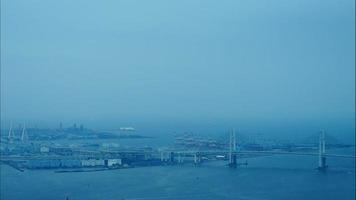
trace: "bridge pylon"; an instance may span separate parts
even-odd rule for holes
[[[194,164],[197,166],[201,164],[202,160],[201,154],[198,152],[197,151],[194,155]]]
[[[26,128],[25,123],[24,123],[21,136],[21,140],[23,143],[27,142],[29,138],[28,139],[28,134]]]
[[[318,164],[318,170],[322,170],[321,171],[325,170],[328,166],[326,164],[326,159],[325,152],[326,154],[325,145],[326,147],[325,138],[325,132],[323,129],[320,133],[319,138],[319,147]]]
[[[164,162],[165,161],[164,156],[164,154],[162,150],[160,153],[160,158],[161,162]]]
[[[237,166],[237,162],[236,145],[236,138],[235,131],[233,128],[230,134],[229,147],[229,167],[234,168],[238,167]]]
[[[12,142],[15,136],[14,135],[13,126],[11,121],[9,130],[8,135],[8,141],[11,142]]]
[[[173,151],[171,151],[169,155],[169,160],[170,164],[174,164],[175,162],[175,155]]]
[[[178,155],[178,164],[182,164],[184,161],[184,157],[183,153],[179,152]]]

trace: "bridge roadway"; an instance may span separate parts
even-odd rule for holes
[[[200,156],[213,156],[222,155],[227,156],[231,152],[227,150],[211,151],[203,151],[181,150],[172,150],[150,151],[137,150],[127,151],[107,151],[103,150],[99,151],[76,150],[73,151],[74,155],[27,155],[23,156],[17,155],[1,155],[0,160],[23,160],[46,159],[87,159],[88,157],[93,158],[111,158],[128,156],[151,155],[156,155],[159,159],[159,155],[165,154],[169,154],[173,153],[174,155],[189,156],[199,155]],[[278,151],[236,151],[231,153],[235,155],[280,155],[313,156],[319,156],[319,153],[309,152],[300,152]],[[355,155],[350,155],[328,154],[323,154],[323,156],[328,157],[350,158],[355,159],[356,157]]]
[[[298,152],[280,151],[235,151],[237,152],[232,152],[232,154],[241,155],[254,155],[258,154],[269,155],[298,155],[315,156],[319,156],[319,153],[309,152]],[[229,151],[177,151],[173,151],[174,153],[183,154],[198,154],[196,153],[203,155],[226,155],[230,153]],[[332,157],[351,158],[356,158],[356,156],[354,155],[348,155],[328,154],[323,154],[323,156],[328,157]]]

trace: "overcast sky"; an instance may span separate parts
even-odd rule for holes
[[[210,120],[257,120],[353,119],[355,112],[355,11],[354,0],[182,0],[173,1],[161,0],[92,1],[84,0],[2,0],[1,6],[1,120],[113,120],[184,120],[189,121]]]

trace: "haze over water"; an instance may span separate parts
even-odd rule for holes
[[[67,140],[48,140],[46,144],[57,145],[62,142],[69,146],[73,145],[95,143],[99,150],[105,144],[119,144],[118,148],[123,146],[160,148],[172,145],[176,134],[191,133],[218,138],[225,136],[233,128],[241,135],[297,142],[316,134],[322,129],[344,144],[355,144],[355,0],[251,0],[247,1],[237,0],[178,0],[174,1],[158,0],[143,1],[121,0],[94,1],[86,0],[45,0],[2,0],[1,5],[1,136],[7,136],[10,123],[16,126],[25,122],[27,127],[50,128],[49,133],[58,128],[61,121],[65,129],[75,123],[96,131],[116,130],[122,127],[133,127],[139,135],[153,137],[149,139]],[[23,199],[94,199],[122,199],[131,200],[160,199],[189,199],[193,200],[238,199],[244,200],[265,199],[272,200],[295,199],[316,200],[355,199],[355,159],[327,158],[328,169],[324,172],[317,171],[318,159],[314,156],[279,155],[247,158],[249,164],[232,169],[226,166],[227,162],[216,159],[197,167],[190,163],[182,165],[166,165],[88,172],[55,173],[53,169],[26,170],[22,172],[0,163],[0,199],[12,200]],[[2,142],[10,147],[0,149],[12,156],[19,156],[9,150],[23,147],[24,143],[12,143],[9,138],[3,137]],[[355,155],[355,147],[326,150],[328,154]],[[32,144],[27,146],[33,154],[43,156],[43,152],[35,152]],[[43,141],[31,141],[41,146]],[[238,162],[245,162],[243,158],[237,158]]]
[[[136,1],[108,1],[99,3],[94,1],[50,1],[18,0],[1,2],[1,111],[2,127],[9,126],[10,121],[27,122],[33,125],[57,127],[60,121],[68,124],[83,123],[90,127],[114,127],[144,123],[154,123],[164,127],[173,124],[197,125],[214,124],[225,126],[251,124],[249,128],[263,124],[281,129],[289,124],[304,126],[316,126],[316,130],[337,124],[349,135],[354,134],[355,70],[355,37],[354,1],[308,0],[288,1],[275,0],[266,2],[256,1],[178,1],[169,2],[160,0],[146,2]]]

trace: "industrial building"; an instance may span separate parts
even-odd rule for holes
[[[54,168],[76,168],[85,167],[83,168],[90,167],[108,167],[121,166],[122,164],[122,160],[118,158],[116,159],[88,159],[84,160],[74,159],[62,159],[42,160],[29,160],[26,164],[27,168],[32,169],[44,169],[49,168],[47,169]]]

